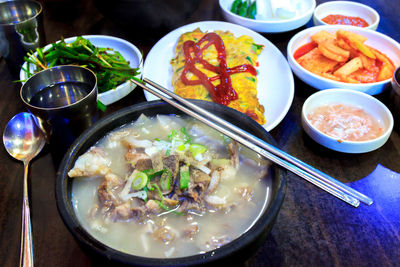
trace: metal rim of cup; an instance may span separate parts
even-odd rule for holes
[[[394,71],[392,81],[392,87],[396,94],[400,95],[400,66]]]
[[[33,0],[25,0],[21,1],[10,1],[0,2],[0,5],[4,4],[8,2],[19,2],[24,3],[22,2],[29,3],[34,3],[38,5],[39,7],[39,9],[37,13],[33,16],[27,19],[20,21],[19,21],[15,23],[2,23],[0,20],[0,26],[13,25],[17,25],[21,23],[25,22],[38,17],[42,12],[43,11],[43,7],[41,3],[37,1]]]
[[[62,109],[68,107],[74,106],[79,104],[79,103],[84,101],[92,94],[93,90],[97,90],[97,77],[95,73],[91,70],[87,68],[81,66],[69,65],[59,65],[61,66],[57,66],[43,70],[40,71],[36,73],[26,80],[24,84],[21,86],[20,93],[20,97],[26,106],[34,108],[40,110],[46,111],[50,111]],[[94,79],[94,84],[92,89],[82,98],[70,104],[58,107],[47,108],[38,106],[31,105],[23,96],[23,91],[24,87],[30,80],[34,78],[41,73],[51,70],[51,69],[60,68],[64,67],[65,66],[77,68],[84,69],[88,71],[93,75]]]

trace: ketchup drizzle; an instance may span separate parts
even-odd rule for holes
[[[230,76],[235,73],[248,72],[255,76],[257,75],[257,71],[252,65],[248,64],[239,65],[229,69],[226,62],[226,53],[224,43],[219,35],[211,32],[205,35],[196,43],[193,41],[189,40],[183,43],[183,49],[185,57],[185,66],[181,74],[181,80],[186,85],[197,85],[201,84],[205,86],[209,93],[213,101],[227,106],[232,100],[236,100],[238,96],[236,92],[233,88]],[[203,59],[203,51],[206,49],[213,44],[217,51],[217,58],[219,62],[219,66],[215,66]],[[202,64],[204,68],[217,74],[217,75],[210,78],[195,66],[196,62]],[[193,73],[199,80],[190,80],[186,77],[188,72]],[[219,79],[220,83],[215,87],[211,82]],[[205,44],[201,47],[204,42]]]

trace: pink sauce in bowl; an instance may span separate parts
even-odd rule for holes
[[[349,141],[365,141],[375,139],[383,135],[385,130],[383,125],[376,119],[372,116],[368,114],[362,109],[355,106],[344,104],[330,104],[328,105],[324,105],[315,108],[306,116],[310,123],[320,131],[334,138]]]

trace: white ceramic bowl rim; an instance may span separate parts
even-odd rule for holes
[[[373,28],[379,23],[380,19],[380,17],[377,11],[371,7],[367,5],[361,3],[350,1],[332,1],[328,2],[322,3],[315,8],[314,13],[315,18],[322,24],[326,25],[330,25],[321,20],[321,19],[318,15],[318,11],[322,8],[326,8],[331,5],[337,5],[335,6],[342,5],[351,6],[353,5],[367,10],[372,14],[374,18],[373,23],[366,27],[364,28],[366,29]]]
[[[307,105],[311,102],[316,98],[322,94],[350,93],[351,94],[357,95],[361,97],[367,98],[372,101],[379,105],[385,112],[388,117],[389,121],[389,125],[382,134],[378,137],[373,139],[362,141],[357,141],[339,140],[343,145],[350,144],[348,145],[355,144],[360,144],[360,145],[378,141],[387,138],[387,135],[391,133],[394,125],[394,120],[392,115],[389,109],[380,101],[374,97],[365,93],[348,89],[332,88],[333,89],[328,89],[321,91],[316,92],[307,98],[303,105],[302,112],[306,123],[315,131],[332,141],[337,142],[339,139],[326,134],[318,129],[311,123],[307,117],[308,114],[305,114]]]
[[[311,8],[302,13],[298,16],[297,15],[294,17],[289,19],[269,20],[260,20],[252,19],[245,17],[241,16],[230,11],[230,9],[226,9],[224,6],[220,5],[222,9],[223,9],[233,15],[234,17],[242,19],[245,21],[266,24],[288,23],[296,21],[311,15],[314,11],[316,6],[316,1],[314,0],[312,0],[312,4]]]
[[[358,83],[360,84],[353,83],[349,83],[338,81],[332,80],[316,74],[306,69],[302,66],[294,59],[293,55],[295,51],[291,51],[295,42],[299,38],[308,33],[315,30],[317,32],[316,28],[320,28],[320,31],[325,30],[334,30],[336,31],[340,29],[344,29],[350,31],[355,28],[354,26],[342,25],[318,25],[320,26],[315,26],[304,30],[299,32],[291,38],[288,44],[287,49],[287,54],[291,59],[295,65],[310,75],[315,78],[321,79],[325,81],[333,82],[349,86],[350,87],[355,88],[359,87],[360,89],[366,85],[376,85],[385,84],[391,81],[392,77],[382,81],[369,83]],[[369,32],[389,41],[395,45],[400,51],[400,44],[390,37],[379,32],[364,28],[356,27],[358,31],[359,30]]]

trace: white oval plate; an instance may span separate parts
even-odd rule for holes
[[[138,67],[140,73],[141,73],[143,66],[142,54],[137,47],[125,40],[116,37],[101,35],[83,35],[82,37],[90,41],[94,46],[106,48],[111,48],[121,53],[121,54],[129,63],[132,68]],[[108,105],[113,103],[119,100],[129,94],[137,86],[129,81],[127,81],[114,89],[98,94],[98,98],[103,104]],[[21,68],[20,75],[20,80],[26,80],[27,78],[25,73]],[[77,37],[64,38],[65,42],[70,43],[74,41]],[[44,47],[44,51],[48,50],[51,46],[51,44]],[[30,64],[30,71],[33,72],[34,71],[34,67]],[[25,68],[27,63],[25,62],[22,67]],[[138,74],[136,77],[141,78],[141,74]]]
[[[290,107],[294,96],[294,82],[292,73],[288,64],[285,58],[279,50],[269,41],[258,33],[241,26],[225,22],[213,21],[205,21],[191,24],[181,27],[169,33],[157,42],[150,51],[145,60],[143,71],[143,77],[151,80],[172,91],[174,90],[171,83],[172,73],[172,67],[169,62],[174,56],[174,52],[178,39],[182,34],[199,28],[203,31],[212,31],[217,30],[230,31],[237,37],[244,35],[252,37],[255,43],[266,46],[258,57],[259,60],[257,89],[259,102],[264,106],[267,123],[262,126],[269,131],[278,125],[280,121],[284,118]],[[145,96],[148,101],[159,99],[145,90]]]

